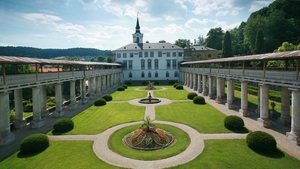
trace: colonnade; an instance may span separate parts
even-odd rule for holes
[[[83,78],[79,79],[74,79],[76,78],[70,80],[70,103],[67,108],[73,110],[77,108],[77,106],[80,102],[76,103],[75,82],[76,80],[80,80],[80,84],[81,104],[87,103],[89,99],[93,100],[94,99],[101,96],[103,93],[116,87],[121,83],[121,77],[122,71],[114,73],[103,75],[89,75],[89,77],[84,76]],[[31,87],[32,91],[33,118],[33,119],[30,123],[30,128],[39,128],[45,125],[44,122],[44,118],[50,114],[46,107],[47,101],[46,84],[42,84]],[[0,113],[0,146],[4,146],[9,144],[15,140],[15,135],[11,132],[10,127],[10,118],[9,95],[11,91],[8,91],[0,93],[0,106],[1,104]],[[17,89],[14,89],[15,119],[14,123],[14,127],[18,129],[25,127],[27,123],[23,115],[23,102],[22,89],[21,87]],[[47,84],[55,84],[55,110],[52,114],[52,117],[59,117],[64,116],[64,112],[65,108],[63,104],[62,87],[62,80],[61,82],[51,83]],[[88,92],[86,87],[86,86],[88,86]],[[87,99],[87,93],[89,96]]]
[[[181,71],[179,81],[183,84],[197,92],[202,94],[203,96],[207,96],[211,99],[215,99],[217,103],[221,104],[225,100],[225,104],[227,108],[232,109],[236,106],[233,104],[234,98],[234,79],[223,76],[195,73]],[[291,123],[291,131],[286,134],[288,140],[294,142],[298,145],[300,145],[300,103],[299,105],[300,97],[300,90],[298,89],[289,88],[285,86],[281,86],[281,117],[277,120],[279,124],[286,125],[287,123]],[[269,108],[269,84],[261,82],[263,83],[259,83],[258,98],[258,109],[259,117],[257,120],[258,124],[264,127],[272,127],[272,122],[270,117]],[[248,108],[248,82],[252,81],[241,80],[241,100],[239,112],[242,116],[250,116],[251,114]],[[227,92],[226,99],[225,97],[225,78],[227,82]],[[291,99],[292,104],[290,106],[290,91],[292,96]],[[292,107],[292,114],[290,117],[290,107]]]

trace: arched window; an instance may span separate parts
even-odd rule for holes
[[[155,77],[158,77],[158,72],[156,70],[155,75]]]
[[[151,77],[151,72],[149,70],[148,75],[148,77]]]
[[[144,72],[143,73],[142,71],[141,76],[143,79],[145,75],[144,76]]]
[[[158,69],[159,65],[158,59],[155,59],[155,69]]]
[[[141,69],[144,70],[145,68],[145,60],[143,58],[141,61]]]
[[[167,70],[166,75],[166,77],[169,77],[169,72]]]
[[[178,72],[176,70],[174,73],[174,77],[178,77]]]
[[[132,74],[133,73],[129,72],[129,78],[132,78]]]
[[[148,61],[148,69],[152,69],[152,60],[150,59],[148,59],[147,63]]]

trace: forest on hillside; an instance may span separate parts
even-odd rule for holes
[[[44,49],[29,47],[15,47],[9,46],[3,47],[5,46],[0,47],[0,55],[5,56],[16,56],[25,57],[40,58],[49,59],[63,56],[74,57],[93,57],[104,56],[102,57],[112,56],[112,51],[110,50],[100,50],[92,48],[80,48],[60,49]]]
[[[256,54],[255,50],[257,33],[262,29],[262,34],[264,42],[264,53],[269,53],[273,52],[277,49],[282,45],[287,44],[292,44],[296,46],[300,44],[300,0],[276,0],[268,6],[261,9],[257,11],[252,13],[249,17],[246,22],[242,22],[239,26],[229,31],[231,39],[231,46],[233,55],[243,55]],[[201,34],[198,38],[197,43],[221,51],[222,47],[223,40],[225,33],[221,27],[210,29],[205,38]],[[174,43],[182,47],[186,46],[188,40],[183,39],[179,39]]]

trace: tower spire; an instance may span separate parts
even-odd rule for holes
[[[140,13],[137,13],[137,20],[136,25],[135,29],[136,27],[136,32],[134,33],[140,33],[140,29],[138,15]]]

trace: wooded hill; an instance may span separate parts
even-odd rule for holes
[[[83,57],[89,56],[93,57],[104,56],[104,57],[108,56],[112,56],[112,51],[110,50],[100,50],[92,48],[80,48],[60,49],[44,49],[29,47],[14,47],[10,46],[4,47],[5,46],[0,47],[0,55],[5,56],[13,56],[28,57],[41,58],[48,59],[63,56],[67,56],[72,57],[76,56]]]

